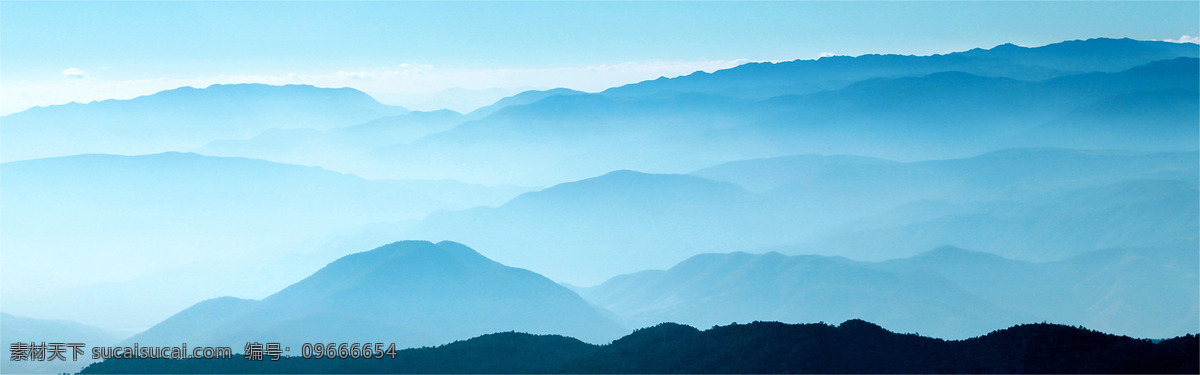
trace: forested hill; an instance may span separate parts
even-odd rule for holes
[[[1156,342],[1102,333],[1086,329],[1045,323],[1021,325],[966,340],[950,341],[910,334],[897,334],[862,320],[850,320],[839,325],[760,322],[714,327],[704,332],[689,326],[667,323],[638,330],[607,345],[592,345],[568,337],[517,333],[495,333],[440,346],[398,351],[394,359],[317,359],[285,358],[278,361],[249,361],[240,356],[222,360],[109,360],[86,367],[82,373],[1196,373],[1200,371],[1200,339],[1194,334]]]

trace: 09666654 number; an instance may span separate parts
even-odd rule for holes
[[[394,359],[396,355],[395,344],[391,343],[385,348],[383,343],[355,343],[351,344],[347,343],[304,343],[301,347],[301,356],[306,359],[315,358],[344,359],[348,358],[355,359],[376,359],[388,356]]]

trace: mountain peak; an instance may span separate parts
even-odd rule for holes
[[[652,174],[626,169],[622,169],[609,172],[597,178],[647,178],[652,175]]]
[[[523,194],[504,205],[511,208],[529,208],[533,206],[555,205],[555,210],[563,209],[565,203],[573,207],[580,207],[581,198],[589,203],[585,205],[608,212],[615,207],[637,207],[660,210],[683,209],[695,206],[695,202],[712,202],[717,205],[732,199],[742,199],[744,204],[752,204],[755,197],[737,185],[689,175],[675,174],[654,174],[628,170],[618,170],[596,177],[556,185],[544,190]]]
[[[503,98],[492,104],[473,111],[466,115],[473,119],[480,119],[507,107],[511,107],[531,104],[550,97],[559,96],[570,96],[588,94],[585,92],[564,88],[555,88],[547,90],[531,90],[522,92],[515,95]]]
[[[883,335],[891,334],[891,332],[876,324],[860,319],[850,319],[840,324],[837,328],[844,331],[851,331],[855,336],[862,337],[869,337],[868,334]]]
[[[466,246],[453,242],[401,241],[340,258],[308,277],[260,301],[219,299],[202,302],[130,340],[141,343],[186,341],[207,344],[240,342],[269,333],[272,339],[290,343],[324,340],[351,342],[386,339],[407,346],[432,345],[489,333],[512,330],[532,333],[565,334],[594,341],[611,341],[622,328],[569,290],[536,273],[495,263]]]
[[[322,88],[305,85],[232,84],[228,85],[212,85],[205,88],[183,87],[125,100],[112,99],[84,104],[40,107],[4,116],[3,160],[10,161],[90,153],[103,153],[133,155],[154,153],[171,150],[194,150],[216,140],[249,139],[273,128],[325,130],[358,124],[381,117],[407,113],[402,107],[384,105],[365,93],[351,88]]]
[[[225,101],[234,100],[273,100],[303,98],[314,98],[324,100],[342,100],[380,105],[375,99],[363,92],[349,87],[329,88],[303,84],[273,85],[257,83],[240,83],[236,84],[214,84],[201,88],[190,86],[185,86],[135,98],[130,100],[189,100],[208,99]],[[117,100],[111,100],[106,102],[124,102]]]
[[[701,331],[698,329],[688,325],[671,322],[664,322],[648,327],[640,328],[628,335],[617,340],[614,344],[620,343],[625,344],[641,342],[662,342],[683,340],[700,335]]]
[[[379,268],[396,269],[412,268],[417,265],[460,266],[499,265],[470,248],[464,245],[449,241],[443,241],[435,244],[429,241],[415,240],[407,240],[394,242],[369,251],[348,255],[341,258],[329,264],[326,268],[335,270],[343,268],[351,268],[360,271]]]
[[[949,262],[959,264],[976,264],[980,265],[998,262],[1015,262],[1015,261],[990,253],[968,250],[953,246],[945,245],[916,255],[907,259],[911,260],[928,262],[943,263]]]
[[[655,174],[629,170],[616,170],[603,175],[572,182],[562,183],[533,194],[549,196],[562,195],[571,195],[583,193],[598,194],[604,196],[618,195],[624,192],[645,191],[649,190],[700,193],[731,193],[742,189],[731,183],[721,182],[695,176],[679,174]]]

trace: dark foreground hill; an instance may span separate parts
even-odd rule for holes
[[[221,360],[109,360],[86,367],[82,373],[1198,373],[1200,360],[1200,340],[1194,334],[1156,342],[1047,323],[1020,325],[962,341],[948,341],[909,334],[897,334],[862,320],[850,320],[839,325],[760,322],[742,325],[716,326],[704,332],[689,326],[667,323],[642,329],[606,345],[593,345],[562,336],[509,333],[490,334],[437,347],[402,350],[394,358],[372,359],[316,359],[284,358],[278,361],[250,361],[240,356]]]

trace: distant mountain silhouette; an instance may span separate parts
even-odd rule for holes
[[[496,208],[481,208],[432,214],[416,227],[410,235],[417,238],[453,239],[476,244],[494,258],[505,263],[536,270],[556,280],[574,283],[595,283],[615,274],[667,266],[689,255],[737,246],[761,246],[775,243],[803,221],[792,217],[799,216],[735,185],[692,176],[649,174],[631,171],[615,171],[598,177],[557,185],[541,191],[523,194]]]
[[[1180,57],[1200,58],[1200,48],[1193,44],[1099,38],[1064,42],[1031,48],[1005,44],[989,49],[978,49],[941,55],[925,56],[886,55],[842,56],[825,57],[817,60],[799,60],[776,63],[752,63],[711,73],[699,72],[676,78],[664,78],[608,89],[604,94],[614,96],[652,96],[683,92],[696,92],[763,99],[783,95],[795,95],[842,88],[851,83],[876,78],[929,75],[937,72],[956,71],[991,77],[1003,77],[1032,81],[1085,72],[1116,72],[1152,62]]]
[[[193,151],[208,155],[258,158],[277,162],[324,166],[336,169],[352,156],[384,146],[409,143],[425,135],[450,129],[466,120],[464,115],[448,110],[426,112],[415,111],[397,115],[376,118],[367,122],[325,130],[308,128],[292,129],[273,128],[248,139],[235,139],[215,140]]]
[[[1197,153],[1152,153],[1050,149],[1010,149],[967,158],[905,163],[863,157],[810,155],[734,162],[695,172],[703,178],[621,171],[528,193],[498,207],[434,213],[407,235],[419,238],[454,239],[479,244],[502,262],[535,269],[556,280],[586,286],[617,274],[665,268],[693,254],[794,245],[789,252],[840,255],[867,260],[883,260],[915,254],[941,245],[954,244],[1024,260],[1045,261],[1061,259],[1081,252],[1119,246],[1174,246],[1193,238],[1197,227],[1189,183],[1199,176]],[[732,182],[756,190],[750,191],[712,180]]]
[[[390,342],[402,348],[439,344],[492,332],[511,330],[572,335],[593,342],[602,342],[617,337],[623,328],[569,290],[533,272],[499,264],[460,244],[449,242],[406,241],[343,257],[308,277],[270,296],[258,301],[223,298],[202,302],[127,340],[145,345],[186,342],[192,345],[222,344],[240,347],[249,341],[270,341],[287,343],[297,350],[306,342]]]
[[[909,254],[943,244],[953,244],[1023,260],[1042,261],[1058,260],[1084,252],[1108,247],[1196,245],[1200,229],[1200,214],[1196,209],[1200,192],[1194,182],[1154,179],[1145,179],[1075,190],[1033,198],[952,205],[913,204],[877,217],[860,221],[858,225],[869,229],[852,229],[854,225],[815,241],[809,247],[830,254],[839,254],[859,259],[883,259]]]
[[[532,90],[523,92],[509,97],[503,98],[493,104],[475,110],[465,115],[470,119],[474,120],[486,117],[504,108],[509,107],[530,104],[552,96],[564,96],[586,94],[583,92],[565,88],[557,88],[548,90]]]
[[[537,189],[532,187],[509,185],[499,185],[489,186],[465,183],[453,180],[390,180],[386,182],[427,196],[458,207],[447,207],[447,209],[463,209],[484,206],[498,206],[507,202],[522,194]]]
[[[432,348],[411,349],[399,352],[394,359],[313,359],[287,358],[276,361],[250,361],[240,358],[217,360],[109,360],[89,366],[83,373],[1196,373],[1198,368],[1200,341],[1195,334],[1154,342],[1054,324],[1024,324],[963,341],[947,341],[908,334],[898,334],[861,320],[849,320],[837,326],[825,324],[787,324],[768,322],[713,327],[705,331],[668,322],[639,330],[609,344],[598,346],[559,336],[538,336],[521,333],[496,333]]]
[[[1118,39],[1104,38],[1066,41],[1039,47],[1023,47],[1010,44],[1001,45],[988,50],[978,49],[952,54],[975,58],[994,59],[1001,59],[1024,65],[1039,66],[1067,72],[1116,72],[1155,61],[1168,60],[1179,57],[1200,57],[1200,47],[1193,43],[1177,43],[1150,41],[1142,41],[1126,38]]]
[[[664,271],[646,271],[615,277],[593,288],[580,288],[579,293],[586,299],[630,320],[630,325],[641,326],[668,321],[700,326],[760,320],[792,322],[835,321],[859,317],[879,322],[903,331],[917,331],[937,337],[965,338],[1031,319],[1035,316],[1016,311],[1007,306],[994,304],[941,278],[925,274],[875,269],[871,265],[834,257],[808,256],[787,256],[777,253],[753,254],[739,253],[703,254],[692,257]]]
[[[304,272],[278,281],[271,277],[283,268],[271,267],[253,272],[222,271],[275,263],[282,256],[314,250],[311,241],[320,241],[374,223],[390,223],[417,219],[437,209],[453,207],[398,184],[367,180],[314,167],[279,164],[260,160],[214,157],[180,152],[138,156],[84,155],[3,163],[0,167],[0,210],[4,247],[2,285],[6,306],[39,306],[43,311],[77,315],[68,318],[99,326],[147,326],[203,297],[240,291],[255,295],[274,290],[314,270],[301,267],[283,273]],[[174,280],[157,280],[169,293],[139,304],[137,311],[127,311],[130,301],[146,298],[119,288],[101,288],[104,294],[66,298],[67,288],[121,281],[170,271]],[[182,272],[176,268],[209,266],[203,272]],[[91,310],[73,309],[82,300],[90,301]],[[55,284],[39,283],[44,278],[54,278]],[[45,259],[64,259],[60,262],[49,262]]]
[[[732,137],[760,136],[755,143],[804,145],[812,152],[839,153],[909,159],[937,159],[1017,146],[1082,147],[1106,147],[1152,151],[1191,151],[1197,148],[1182,141],[1171,141],[1167,135],[1185,136],[1196,127],[1189,124],[1186,106],[1173,110],[1171,115],[1148,115],[1159,106],[1150,100],[1132,101],[1132,98],[1155,97],[1166,91],[1182,97],[1198,92],[1200,61],[1194,58],[1180,58],[1174,60],[1160,61],[1118,72],[1070,75],[1041,81],[1023,81],[974,75],[960,72],[941,72],[922,76],[871,79],[850,84],[844,88],[805,95],[782,96],[763,101],[751,112],[763,117],[727,132]],[[1126,117],[1111,130],[1126,136],[1125,141],[1087,142],[1088,138],[1103,136],[1087,127],[1072,128],[1078,133],[1026,133],[1040,125],[1057,121],[1077,110],[1113,100],[1125,101]],[[918,152],[914,149],[929,149],[929,153]]]
[[[621,169],[681,172],[728,161],[806,153],[850,154],[904,160],[958,157],[1015,146],[1093,147],[1162,151],[1194,150],[1195,101],[1199,50],[1196,45],[1124,39],[1090,39],[1030,48],[1008,45],[933,56],[870,55],[772,63],[753,63],[719,71],[635,83],[592,94],[565,89],[523,92],[464,116],[396,118],[403,126],[373,126],[343,135],[320,132],[406,113],[402,108],[385,106],[354,89],[326,89],[307,86],[219,85],[204,89],[182,88],[130,100],[36,108],[4,117],[2,161],[87,153],[141,154],[168,151],[194,151],[319,166],[371,178],[418,179],[451,179],[473,183],[545,186]],[[1120,108],[1121,116],[1106,116],[1105,108]]]
[[[1191,246],[1171,247],[1136,247],[1114,248],[1088,252],[1055,262],[1031,263],[1015,261],[984,253],[944,247],[912,257],[878,263],[878,267],[896,272],[906,271],[927,272],[943,277],[964,289],[995,304],[1034,315],[1040,320],[1081,325],[1113,333],[1141,337],[1166,337],[1200,330],[1200,323],[1195,318],[1200,312],[1200,287],[1190,281],[1197,279],[1199,271],[1190,265],[1200,264],[1200,254]]]
[[[665,171],[695,170],[718,162],[806,153],[848,154],[902,160],[946,159],[1012,147],[1095,147],[1155,151],[1194,151],[1196,142],[1187,141],[1197,131],[1191,118],[1198,116],[1187,100],[1200,92],[1199,59],[1184,57],[1134,66],[1121,71],[1065,74],[1037,80],[1025,80],[953,70],[937,70],[911,75],[867,77],[820,91],[783,93],[761,99],[710,92],[697,87],[692,91],[667,91],[651,95],[582,94],[551,96],[527,105],[515,106],[405,145],[386,146],[356,157],[347,171],[370,176],[421,176],[478,182],[540,185],[579,179],[617,169]],[[787,82],[779,66],[764,66],[736,82],[753,86],[759,77],[775,82]],[[1114,104],[1125,114],[1092,122]],[[877,57],[846,58],[842,63],[848,65]],[[935,57],[911,57],[916,65]],[[1168,112],[1158,110],[1175,103]],[[652,80],[634,86],[656,84]]]
[[[439,110],[427,112],[410,112],[405,114],[379,118],[362,124],[339,128],[335,133],[362,137],[360,141],[369,142],[380,146],[389,144],[410,142],[425,135],[450,129],[465,120],[465,116],[456,112],[448,110]]]
[[[4,313],[0,313],[0,343],[7,352],[0,359],[0,371],[7,373],[53,373],[76,372],[91,362],[90,352],[73,362],[70,351],[64,354],[68,361],[12,361],[11,344],[20,342],[25,344],[46,342],[55,343],[85,343],[88,347],[114,344],[118,340],[110,333],[97,328],[71,321],[36,319]]]
[[[1109,148],[1150,151],[1192,151],[1197,149],[1196,142],[1190,141],[1200,137],[1200,126],[1195,125],[1200,120],[1200,106],[1197,102],[1200,83],[1200,60],[1193,58],[1178,58],[1155,62],[1129,70],[1110,74],[1095,73],[1061,78],[1051,82],[1053,89],[1063,89],[1101,93],[1105,96],[1062,116],[1019,134],[1008,142],[1018,145],[1052,145],[1081,148]]]
[[[687,166],[686,170],[711,165],[709,160],[700,161],[689,155],[696,153],[697,142],[714,142],[711,132],[729,126],[729,121],[740,121],[748,102],[718,96],[688,95],[659,99],[629,100],[593,94],[551,96],[530,104],[508,107],[480,120],[470,121],[447,131],[433,134],[406,145],[396,145],[379,148],[354,159],[356,165],[347,167],[348,172],[372,177],[419,176],[429,179],[450,179],[489,184],[503,183],[544,186],[564,181],[576,180],[619,169],[677,169],[680,162]],[[717,152],[730,147],[716,145],[709,152]]]
[[[259,158],[280,162],[322,166],[333,169],[351,171],[366,176],[378,175],[370,169],[361,167],[352,157],[380,148],[405,148],[407,144],[427,135],[448,130],[468,121],[481,119],[505,108],[530,104],[549,97],[586,94],[575,90],[561,88],[543,91],[527,91],[505,98],[465,115],[449,110],[441,110],[424,112],[416,111],[392,116],[380,117],[364,123],[326,130],[306,128],[298,129],[271,129],[248,139],[226,139],[214,141],[193,151],[209,155]]]
[[[899,165],[899,162],[882,159],[847,155],[822,155],[808,154],[770,158],[733,161],[706,168],[690,173],[697,176],[722,181],[733,182],[752,191],[765,192],[784,185],[796,183],[831,173],[835,170],[846,168],[853,165]]]
[[[237,84],[233,85],[215,85],[200,89],[184,87],[128,100],[108,100],[84,104],[76,103],[31,109],[3,117],[2,133],[3,137],[2,161],[9,161],[89,153],[140,154],[170,151],[187,151],[215,140],[248,138],[271,128],[291,129],[306,128],[321,130],[360,123],[379,117],[406,113],[404,108],[383,105],[364,93],[350,88],[331,89],[300,85],[274,86],[259,84]]]
[[[798,252],[842,255],[857,259],[881,260],[909,255],[941,245],[952,244],[1027,260],[1056,260],[1084,251],[1117,246],[1150,246],[1173,245],[1194,237],[1196,210],[1190,210],[1196,180],[1200,174],[1200,161],[1196,152],[1160,153],[1050,149],[1009,149],[967,158],[900,163],[858,157],[805,155],[733,162],[700,170],[693,174],[749,187],[810,216],[821,217],[824,221],[847,224],[824,228],[824,240],[812,242]]]
[[[857,262],[837,257],[734,253],[696,255],[666,270],[653,270],[617,276],[595,287],[576,289],[582,297],[629,320],[635,326],[671,321],[699,326],[759,320],[777,320],[787,322],[832,321],[861,317],[901,330],[945,338],[965,338],[1024,321],[1049,321],[1102,328],[1109,332],[1142,337],[1162,337],[1200,331],[1200,324],[1194,318],[1200,311],[1200,287],[1194,286],[1200,255],[1188,247],[1106,249],[1047,264],[1015,261],[986,253],[943,247],[913,257],[878,263]]]
[[[1017,135],[1013,142],[1030,145],[1065,144],[1080,148],[1117,148],[1143,150],[1170,149],[1182,150],[1193,149],[1197,146],[1193,141],[1200,138],[1200,127],[1191,125],[1200,122],[1200,96],[1196,91],[1180,90],[1157,90],[1115,96],[1075,110],[1057,119]]]

